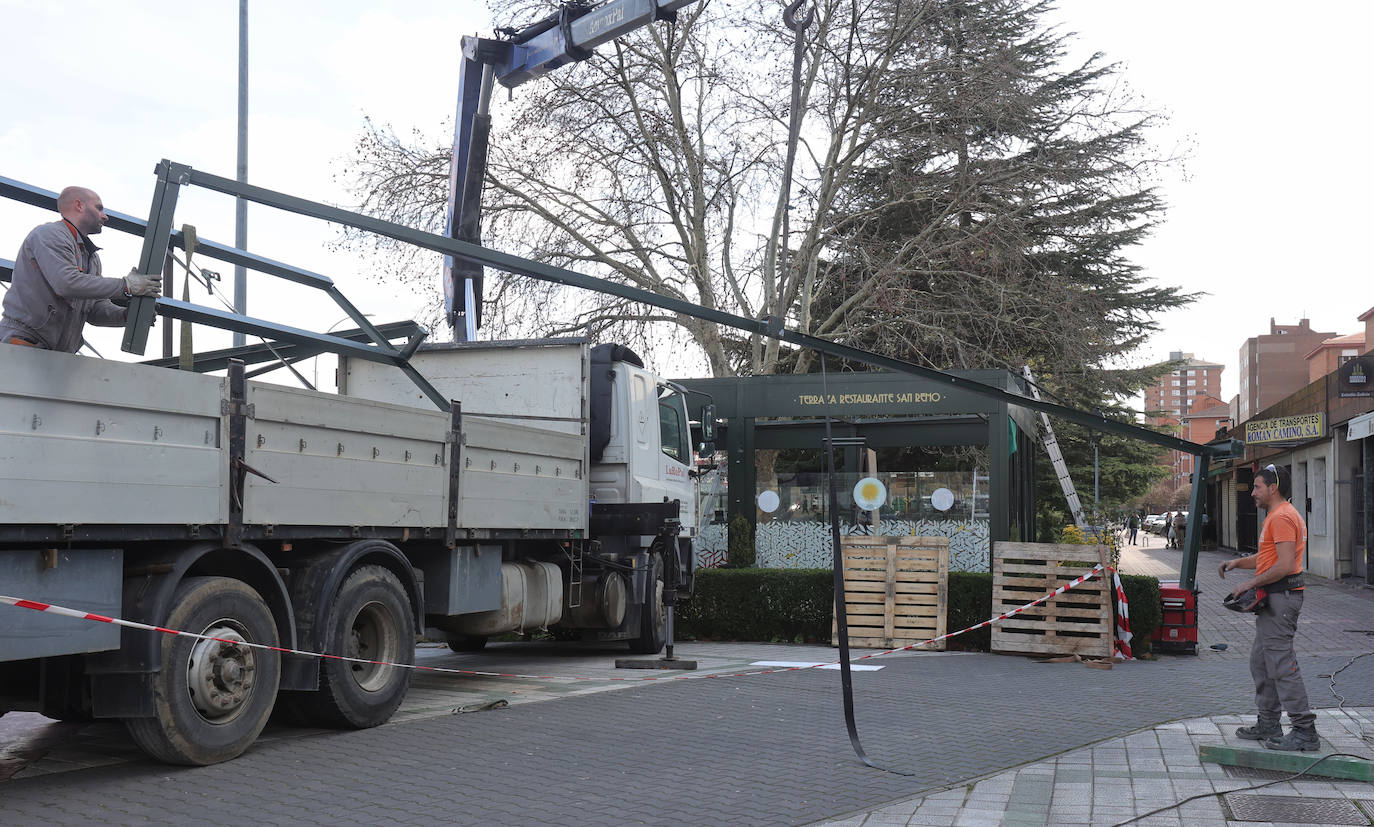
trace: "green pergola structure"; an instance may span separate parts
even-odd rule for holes
[[[1032,540],[1034,521],[1035,424],[1032,410],[921,377],[886,371],[783,375],[677,380],[695,393],[689,396],[689,407],[695,419],[708,399],[716,405],[717,418],[724,421],[721,434],[728,457],[728,519],[743,516],[753,524],[756,518],[755,450],[792,448],[825,449],[825,416],[832,417],[832,432],[839,448],[841,437],[863,437],[866,445],[873,448],[920,446],[987,446],[989,457],[989,534],[991,541]],[[1024,382],[1013,373],[999,370],[951,371],[953,375],[1023,396]],[[845,468],[857,468],[857,445],[847,445]]]

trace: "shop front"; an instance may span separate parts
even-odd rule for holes
[[[699,513],[715,516],[700,528],[699,558],[707,565],[725,560],[729,524],[742,519],[751,527],[759,567],[827,567],[831,564],[830,493],[825,452],[833,444],[841,534],[936,535],[950,537],[950,567],[955,570],[988,571],[992,541],[1030,539],[1034,529],[1035,421],[1028,410],[912,376],[881,372],[681,380],[690,391],[693,416],[709,398],[721,420],[716,447],[725,449],[725,463],[702,487],[708,500]],[[1023,394],[1022,379],[1006,371],[969,371],[954,374]],[[826,415],[830,417],[830,443],[826,434]]]

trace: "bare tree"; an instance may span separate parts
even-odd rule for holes
[[[707,0],[672,23],[655,26],[606,46],[591,59],[521,88],[514,105],[502,103],[491,151],[486,196],[486,240],[497,248],[753,318],[774,317],[807,332],[817,330],[814,308],[835,206],[858,162],[890,125],[874,103],[882,92],[889,67],[908,42],[926,4],[885,0],[820,0],[808,39],[806,69],[800,80],[806,120],[791,199],[779,191],[791,86],[790,33],[782,25],[782,4]],[[487,320],[501,330],[552,334],[590,329],[596,334],[646,339],[650,323],[673,321],[705,357],[714,375],[775,372],[781,355],[777,341],[741,338],[714,325],[605,296],[571,295],[555,286],[499,275],[490,281]],[[350,183],[364,210],[411,224],[434,228],[447,193],[447,148],[422,149],[370,124],[358,145]],[[790,209],[788,272],[779,272],[782,217]],[[419,260],[393,260],[388,275],[414,279]],[[544,3],[530,2],[503,12],[530,19]],[[346,244],[360,245],[387,244],[349,235]]]
[[[1095,370],[1134,348],[1153,328],[1153,315],[1189,300],[1175,289],[1146,285],[1123,253],[1147,234],[1164,209],[1148,180],[1164,159],[1153,155],[1145,134],[1158,116],[1121,91],[1117,68],[1097,57],[1080,66],[1062,67],[1068,35],[1048,29],[1040,22],[1048,4],[1014,0],[817,0],[800,85],[805,120],[791,198],[780,190],[791,84],[790,41],[780,1],[704,0],[671,22],[646,28],[517,91],[516,100],[498,105],[486,193],[486,244],[746,317],[780,319],[791,328],[943,367],[992,367]],[[490,274],[485,316],[499,335],[580,331],[643,342],[668,327],[699,351],[716,375],[811,370],[810,356],[690,318],[521,278]],[[425,149],[368,125],[349,175],[363,209],[415,225],[435,227],[447,192],[448,146]],[[542,0],[503,5],[501,23],[536,19],[552,7]],[[1142,377],[1130,372],[1099,375],[1100,391],[1127,393]],[[412,274],[420,261],[392,260],[390,275]],[[425,263],[418,278],[433,283],[437,259]],[[781,238],[784,214],[794,231]]]

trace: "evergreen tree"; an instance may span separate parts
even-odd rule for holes
[[[1151,179],[1169,159],[1154,156],[1148,134],[1161,118],[1123,93],[1119,67],[1096,55],[1077,65],[1065,64],[1071,36],[1046,26],[1049,3],[1024,0],[948,0],[927,5],[910,47],[895,59],[878,118],[886,129],[853,177],[831,222],[835,242],[828,283],[817,294],[818,333],[937,368],[1002,368],[1018,372],[1027,363],[1053,399],[1122,420],[1135,419],[1123,402],[1168,369],[1168,364],[1132,370],[1120,366],[1157,328],[1157,317],[1192,300],[1177,288],[1150,284],[1128,256],[1163,216],[1164,204]],[[1102,502],[1119,503],[1137,495],[1159,476],[1156,446],[1109,436],[1099,443]],[[1092,503],[1092,438],[1087,428],[1058,422],[1057,435],[1086,507]],[[1064,508],[1062,494],[1047,461],[1039,464],[1037,492],[1041,506]]]
[[[831,282],[818,292],[818,311],[840,311],[824,334],[934,367],[1033,367],[1051,375],[1070,368],[1092,372],[1116,365],[1157,329],[1156,317],[1191,300],[1177,288],[1150,285],[1127,255],[1163,215],[1164,205],[1150,178],[1166,160],[1153,156],[1147,133],[1159,118],[1121,93],[1119,69],[1096,54],[1082,65],[1065,68],[1069,35],[1045,27],[1047,3],[1022,0],[949,0],[928,5],[914,41],[894,62],[887,91],[878,102],[886,134],[876,140],[832,221],[835,244]],[[1099,375],[1082,403],[1133,392],[1152,379],[1153,370]]]

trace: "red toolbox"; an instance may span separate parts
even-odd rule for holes
[[[1153,651],[1181,654],[1197,654],[1198,619],[1197,610],[1198,590],[1181,589],[1179,581],[1160,581],[1163,616],[1162,622],[1152,635],[1152,647]]]

